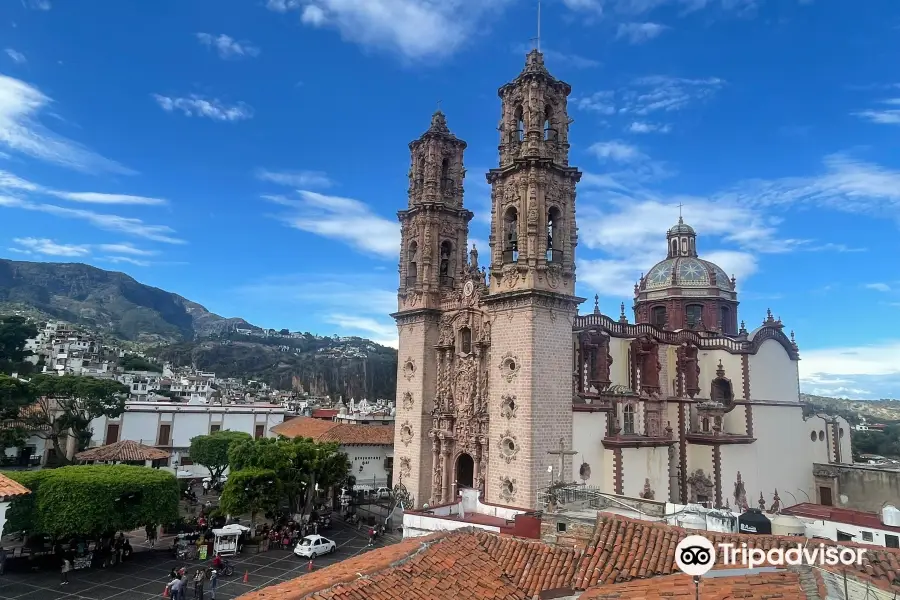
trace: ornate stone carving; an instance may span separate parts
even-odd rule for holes
[[[749,507],[744,483],[740,472],[738,471],[736,476],[736,480],[734,486],[733,496],[735,507],[739,510],[745,510]]]
[[[443,474],[441,461],[439,459],[435,464],[433,469],[432,488],[432,500],[437,503],[441,501],[442,493],[442,476]]]
[[[651,489],[650,482],[649,478],[645,478],[645,483],[642,490],[639,494],[639,497],[644,499],[651,500],[655,500],[655,492]]]
[[[700,393],[700,385],[699,381],[700,371],[697,346],[691,343],[684,343],[677,349],[677,366],[679,378],[679,392],[681,396],[686,395],[691,398]]]
[[[439,326],[439,335],[438,346],[445,347],[452,346],[454,339],[452,324],[453,316],[452,314],[443,314],[441,318]]]
[[[590,330],[581,333],[580,338],[582,354],[582,359],[586,366],[587,371],[585,381],[589,387],[593,387],[599,391],[606,389],[611,383],[610,373],[613,359],[610,353],[610,338],[598,331]]]
[[[634,390],[639,391],[645,391],[651,395],[658,395],[660,391],[660,376],[661,366],[658,353],[659,344],[648,335],[641,335],[632,341],[631,346],[635,379]]]
[[[406,308],[412,308],[421,304],[423,300],[423,294],[417,291],[407,293],[402,299],[403,306]]]
[[[711,384],[710,397],[712,401],[722,404],[726,409],[726,413],[734,408],[734,398],[733,387],[730,379],[726,378],[724,368],[720,359],[716,373],[716,377]]]
[[[504,419],[510,420],[516,417],[518,406],[516,402],[516,396],[514,395],[505,394],[501,396],[500,414]]]
[[[520,448],[516,437],[508,428],[505,433],[501,435],[499,446],[500,446],[500,457],[508,464],[515,460]]]
[[[400,429],[400,438],[403,443],[408,446],[412,441],[414,435],[412,427],[408,421],[403,423]]]
[[[518,283],[520,276],[517,265],[512,264],[508,264],[503,266],[501,273],[502,281],[506,286],[507,288],[512,289]]]
[[[404,363],[403,368],[403,375],[405,379],[411,381],[415,375],[417,368],[414,360],[409,356]]]
[[[476,389],[477,366],[474,357],[470,355],[458,359],[455,364],[454,385],[454,399],[457,410],[470,415],[474,410],[475,393]]]
[[[548,284],[551,289],[556,289],[560,286],[561,280],[560,272],[561,268],[557,265],[549,265],[547,272],[547,280]]]
[[[409,477],[412,469],[411,464],[411,459],[408,457],[402,457],[399,463],[401,476],[405,477]]]
[[[408,391],[403,393],[402,400],[402,406],[404,410],[412,410],[414,406],[414,401],[413,396],[411,392]]]
[[[499,495],[502,500],[509,502],[515,499],[516,487],[517,479],[501,476],[499,483]]]
[[[401,505],[404,509],[408,509],[414,507],[414,497],[409,492],[405,485],[399,482],[393,487],[393,497],[396,502]]]
[[[579,476],[583,482],[587,482],[591,476],[591,467],[587,462],[583,462],[580,467],[579,472]]]
[[[517,356],[507,352],[501,359],[499,367],[502,377],[503,376],[509,384],[515,379],[518,374],[521,367]]]
[[[711,479],[704,473],[703,469],[697,469],[689,476],[687,480],[689,492],[689,502],[694,503],[699,502],[701,496],[706,498],[706,502],[714,500],[714,493],[715,487]]]

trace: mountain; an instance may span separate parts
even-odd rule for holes
[[[834,414],[844,417],[852,424],[859,423],[861,418],[865,418],[868,422],[900,423],[900,401],[891,399],[871,400],[855,400],[844,398],[835,398],[804,394],[800,394],[801,401],[807,405],[809,412],[820,412]]]
[[[189,340],[214,334],[237,327],[259,330],[240,318],[224,318],[176,294],[140,283],[124,273],[105,270],[81,263],[53,263],[0,260],[0,313],[18,312],[44,318],[52,318],[88,327],[124,340],[154,343]]]
[[[313,395],[362,399],[394,399],[396,391],[397,351],[362,338],[354,337],[343,338],[316,336],[309,333],[302,334],[280,335],[270,331],[268,335],[261,334],[247,335],[230,332],[217,335],[212,338],[168,345],[149,349],[146,353],[176,366],[189,366],[202,371],[213,371],[218,376],[261,380],[279,389],[305,391]]]

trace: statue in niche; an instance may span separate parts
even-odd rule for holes
[[[698,349],[696,345],[690,343],[686,343],[679,347],[677,352],[678,360],[679,373],[682,377],[680,383],[682,394],[692,398],[700,393],[700,386],[699,381],[700,369],[698,357]]]
[[[589,388],[592,387],[599,391],[606,389],[611,383],[610,375],[613,362],[609,349],[609,338],[598,331],[586,331],[581,334],[581,347],[583,359],[587,366],[586,380]]]
[[[633,354],[633,363],[636,373],[639,373],[640,391],[645,391],[651,395],[657,395],[661,392],[660,383],[660,372],[662,367],[659,360],[658,351],[658,345],[650,336],[642,335],[631,342],[631,346]]]
[[[746,510],[749,508],[746,494],[745,486],[740,472],[738,471],[736,476],[736,480],[734,486],[733,498],[735,503],[735,507],[739,510]]]
[[[716,373],[716,378],[711,382],[710,399],[713,401],[721,404],[730,410],[734,407],[734,396],[731,381],[725,377],[725,370],[720,359]]]

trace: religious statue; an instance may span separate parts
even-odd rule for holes
[[[470,252],[470,263],[469,267],[471,272],[475,273],[479,270],[478,259],[478,252],[474,243]]]
[[[775,491],[772,504],[768,511],[771,513],[780,513],[780,503],[781,501],[776,488]]]
[[[738,470],[734,487],[734,491],[733,495],[735,506],[738,510],[746,510],[748,507],[744,483],[740,472]]]
[[[651,395],[657,395],[661,392],[660,383],[660,376],[661,366],[658,354],[658,345],[650,336],[643,335],[632,341],[633,363],[635,375],[635,391],[639,391],[638,384],[641,391],[645,391]]]
[[[454,381],[454,398],[458,409],[465,413],[471,414],[474,410],[474,400],[476,384],[477,371],[475,362],[473,357],[470,356],[457,360]]]
[[[599,391],[607,388],[611,384],[610,374],[613,361],[609,349],[609,338],[598,331],[586,331],[581,334],[581,346],[583,359],[587,364],[587,384]]]
[[[681,394],[692,398],[700,392],[700,386],[699,381],[700,369],[698,357],[698,349],[696,345],[690,343],[686,343],[679,347],[677,352],[678,360],[678,368],[680,377],[679,384]]]

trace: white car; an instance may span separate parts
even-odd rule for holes
[[[295,555],[306,558],[314,559],[318,556],[333,553],[336,549],[336,542],[318,535],[309,535],[300,540],[294,550]]]

